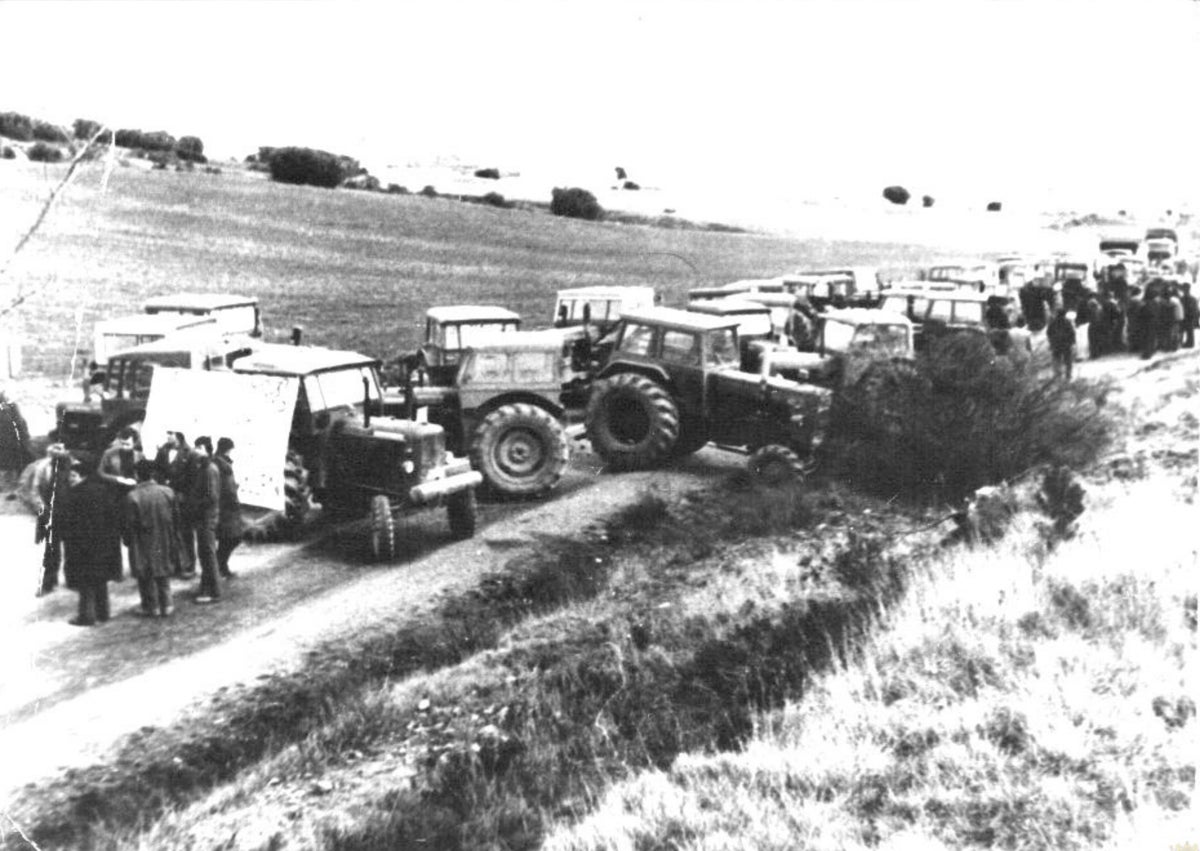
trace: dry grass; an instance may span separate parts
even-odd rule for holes
[[[549,323],[555,290],[568,286],[647,283],[657,287],[669,303],[682,303],[687,290],[741,278],[773,275],[799,266],[833,262],[912,266],[929,258],[929,250],[911,246],[802,241],[756,235],[569,220],[535,209],[501,209],[446,199],[331,190],[275,184],[232,169],[221,175],[116,169],[106,193],[99,192],[100,163],[83,173],[12,268],[10,279],[33,297],[19,310],[29,370],[68,373],[76,306],[84,309],[84,342],[95,319],[136,311],[141,300],[151,294],[181,291],[228,291],[260,296],[268,329],[283,338],[295,324],[303,326],[310,342],[386,357],[412,347],[424,328],[423,312],[432,304],[497,303],[516,309],[535,326]],[[57,180],[61,167],[0,162],[0,241],[32,223],[38,204]],[[671,254],[685,257],[699,273]]]
[[[1195,598],[1196,549],[1190,535],[1191,506],[1173,500],[1159,480],[1108,497],[1109,505],[1089,513],[1081,535],[1047,556],[1029,519],[996,548],[957,552],[933,562],[851,664],[820,678],[801,703],[760,719],[760,733],[741,751],[713,756],[694,754],[679,758],[668,771],[647,773],[613,789],[584,821],[561,829],[545,846],[552,849],[899,848],[1162,848],[1194,837],[1190,816],[1194,790]],[[1131,507],[1161,531],[1149,559],[1142,539],[1128,535]]]

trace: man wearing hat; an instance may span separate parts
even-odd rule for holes
[[[72,460],[67,477],[68,487],[62,496],[55,520],[62,539],[64,551],[64,572],[66,585],[79,593],[78,615],[69,623],[80,626],[89,626],[110,620],[108,581],[120,581],[123,572],[118,513],[109,488],[88,466],[77,460]]]
[[[233,470],[233,463],[230,455],[235,443],[228,437],[220,437],[213,461],[220,475],[220,486],[217,559],[220,576],[227,578],[235,577],[229,566],[230,555],[241,542],[242,532],[241,509],[238,493],[239,486]]]

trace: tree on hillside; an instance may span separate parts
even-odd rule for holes
[[[907,189],[902,186],[896,185],[885,187],[882,193],[884,198],[894,204],[901,205],[906,205],[912,194]]]
[[[329,152],[302,147],[284,147],[273,149],[268,164],[272,179],[278,182],[334,188],[340,184],[345,176],[341,158]]]
[[[53,124],[39,120],[35,120],[33,124],[33,136],[35,140],[60,144],[64,144],[69,143],[70,138],[67,132],[62,128]]]
[[[0,135],[18,141],[33,141],[33,123],[29,117],[15,112],[0,113]]]
[[[603,217],[603,211],[596,198],[592,193],[579,187],[563,188],[556,187],[552,191],[551,211],[553,215],[577,218],[588,220],[597,220]]]
[[[85,141],[91,139],[101,128],[101,123],[90,119],[76,118],[73,125],[74,138]]]
[[[181,159],[189,162],[206,163],[208,159],[203,155],[204,146],[202,140],[195,136],[184,136],[179,139],[175,147],[176,155]]]

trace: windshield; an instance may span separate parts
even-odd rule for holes
[[[731,328],[724,328],[710,332],[711,357],[713,366],[740,365],[740,360],[736,331]]]
[[[334,408],[361,405],[364,397],[363,379],[367,380],[370,397],[374,402],[382,398],[375,370],[367,365],[358,368],[333,371],[309,376],[304,379],[305,390],[311,410],[316,411]]]
[[[619,318],[620,313],[617,302],[606,299],[598,298],[594,299],[571,299],[563,300],[560,304],[559,311],[566,308],[565,320],[582,323],[584,316],[585,305],[589,308],[591,321],[605,322]]]
[[[479,323],[454,323],[442,325],[433,325],[430,330],[430,341],[435,345],[451,351],[456,351],[479,345],[492,339],[496,334],[517,330],[519,324],[513,320],[477,322]]]

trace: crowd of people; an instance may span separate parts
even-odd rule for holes
[[[214,603],[222,597],[222,581],[234,578],[229,559],[242,538],[241,509],[232,458],[233,440],[221,436],[214,447],[209,436],[198,437],[190,446],[184,434],[174,431],[150,459],[138,447],[138,431],[126,427],[92,467],[55,443],[32,469],[30,489],[37,513],[36,540],[44,545],[39,595],[55,590],[61,579],[79,595],[78,613],[69,623],[88,627],[111,619],[108,583],[124,578],[124,546],[131,575],[137,582],[140,600],[139,614],[146,617],[168,617],[174,612],[172,581],[199,579],[195,603]]]
[[[1018,293],[1021,311],[1030,331],[1046,330],[1056,374],[1070,378],[1078,340],[1077,329],[1085,327],[1090,359],[1094,359],[1121,352],[1132,352],[1147,360],[1157,352],[1171,352],[1195,346],[1195,331],[1200,325],[1200,307],[1189,282],[1178,280],[1168,275],[1148,276],[1140,286],[1127,281],[1124,266],[1116,265],[1096,281],[1095,289],[1079,278],[1067,278],[1058,291],[1039,282],[1027,283]]]

